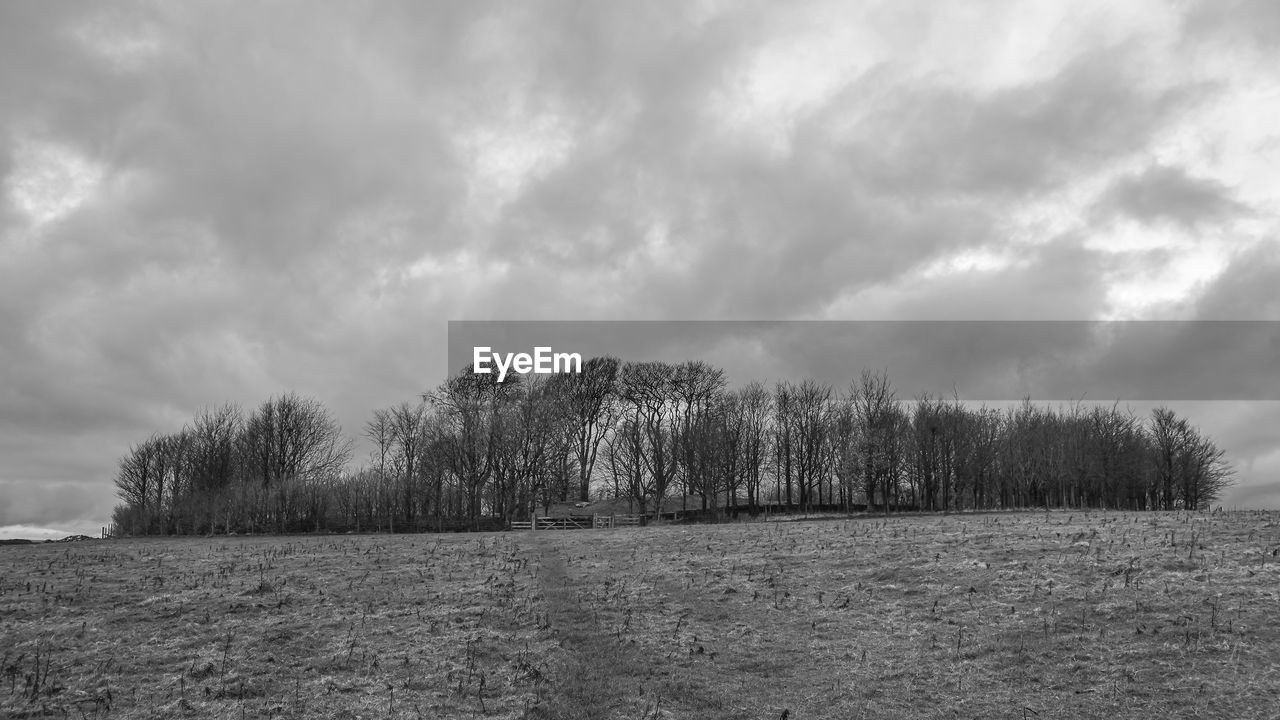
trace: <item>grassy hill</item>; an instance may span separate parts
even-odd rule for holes
[[[1167,514],[1057,512],[913,517],[456,535],[342,536],[143,539],[0,547],[0,717],[696,718],[931,718],[1263,718],[1280,708],[1280,626],[1275,622],[1276,588],[1280,586],[1280,513]]]

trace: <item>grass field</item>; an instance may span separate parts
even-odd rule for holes
[[[0,547],[0,717],[660,718],[941,718],[1280,718],[1280,513],[1158,514],[1055,512],[463,535],[268,537],[124,540]]]

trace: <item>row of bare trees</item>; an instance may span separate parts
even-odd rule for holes
[[[133,447],[120,461],[114,484],[122,504],[116,507],[112,522],[119,532],[131,534],[176,534],[221,531],[285,531],[298,529],[301,519],[310,520],[314,528],[327,512],[332,481],[343,473],[351,456],[351,442],[345,438],[332,414],[318,401],[288,394],[268,400],[247,416],[232,404],[202,411],[180,432],[154,435]]]
[[[1020,507],[1203,508],[1231,482],[1232,471],[1220,449],[1186,420],[1163,406],[1145,419],[1116,406],[1051,408],[1026,401],[1012,409],[973,408],[957,400],[925,395],[905,401],[897,396],[886,373],[864,372],[843,391],[812,380],[729,387],[724,372],[701,361],[624,363],[605,356],[588,360],[579,374],[508,376],[506,382],[464,370],[415,400],[376,411],[363,430],[373,449],[366,465],[350,470],[351,447],[330,413],[316,401],[289,395],[271,399],[247,416],[231,406],[205,411],[178,434],[157,435],[133,447],[119,463],[116,526],[126,533],[163,533],[252,531],[461,529],[498,526],[553,502],[607,496],[628,498],[641,513],[657,512],[666,498],[679,496],[682,508],[714,513],[719,508],[895,509],[941,510]]]

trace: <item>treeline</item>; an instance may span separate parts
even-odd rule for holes
[[[724,372],[701,361],[624,363],[607,356],[586,361],[580,374],[508,376],[505,382],[466,369],[412,401],[376,411],[362,433],[375,447],[366,464],[351,470],[352,443],[320,402],[290,394],[270,399],[248,414],[231,405],[203,411],[178,433],[158,434],[132,447],[120,462],[115,481],[121,501],[112,520],[120,534],[164,534],[333,530],[403,531],[498,528],[553,502],[610,496],[631,499],[642,513],[653,512],[667,496],[696,497],[698,509],[782,504],[799,509],[815,507],[942,510],[1043,507],[1150,509],[1198,509],[1211,503],[1231,481],[1232,470],[1216,444],[1166,407],[1141,418],[1116,406],[1052,408],[1025,402],[1013,409],[976,408],[933,395],[899,399],[886,374],[866,372],[842,391],[812,380],[729,388]]]

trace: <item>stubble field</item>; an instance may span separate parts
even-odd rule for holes
[[[779,718],[1042,718],[1280,718],[1280,513],[1182,514],[1043,512],[470,535],[259,537],[124,540],[0,547],[0,717],[144,718]]]

